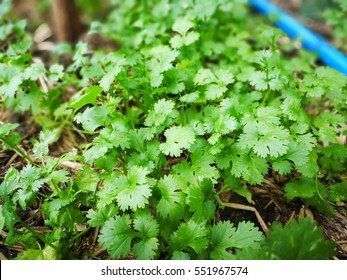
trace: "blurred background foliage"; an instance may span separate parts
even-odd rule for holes
[[[273,2],[286,10],[296,17],[303,21],[306,25],[330,40],[333,40],[335,45],[343,51],[347,51],[347,39],[344,35],[344,32],[347,28],[347,0],[273,0]],[[44,22],[48,23],[52,28],[53,24],[50,0],[12,0],[14,4],[14,12],[17,17],[25,18],[29,21],[28,29],[33,31]],[[101,21],[106,19],[111,7],[120,2],[113,0],[74,0],[79,10],[79,15],[87,30],[89,25],[94,21]],[[144,0],[132,0],[135,1],[146,1]]]

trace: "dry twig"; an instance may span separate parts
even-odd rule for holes
[[[223,205],[230,208],[242,210],[254,212],[257,219],[262,229],[266,236],[268,236],[268,228],[259,213],[256,209],[256,208],[249,206],[241,204],[235,203],[223,203]]]

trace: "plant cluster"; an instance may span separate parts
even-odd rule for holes
[[[321,230],[308,219],[292,221],[286,226],[274,225],[266,238],[251,222],[216,221],[216,211],[224,207],[220,197],[223,192],[231,191],[251,201],[250,185],[259,185],[273,172],[288,177],[284,189],[287,200],[298,199],[331,217],[334,213],[332,202],[346,201],[346,171],[347,149],[340,139],[346,135],[347,78],[333,70],[316,64],[314,55],[299,51],[291,58],[292,44],[280,44],[282,33],[251,13],[245,0],[195,0],[125,1],[112,0],[113,7],[106,22],[93,22],[90,33],[99,32],[121,45],[117,51],[99,47],[91,52],[87,42],[79,42],[73,52],[71,65],[63,66],[58,62],[45,65],[31,55],[32,39],[26,31],[25,21],[10,21],[10,1],[0,3],[0,98],[2,106],[30,115],[40,128],[39,136],[31,141],[32,150],[21,148],[21,136],[16,130],[17,124],[2,124],[0,130],[1,150],[11,150],[20,154],[26,162],[20,170],[13,167],[8,170],[0,186],[0,226],[6,233],[5,244],[24,243],[26,250],[18,257],[22,259],[45,259],[76,258],[79,241],[95,228],[100,230],[98,242],[113,258],[166,259],[328,259],[334,254],[331,242],[325,241]],[[59,157],[50,156],[50,146],[64,136],[77,134],[87,139]],[[31,217],[29,223],[19,214],[21,210],[38,215],[47,229],[44,233],[37,230]],[[78,90],[69,100],[64,101],[63,94],[72,87]],[[78,162],[77,169],[64,168],[64,163]],[[58,46],[52,55],[54,60],[64,49]]]

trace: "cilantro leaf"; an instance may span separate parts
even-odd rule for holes
[[[243,148],[253,148],[256,154],[263,158],[267,156],[277,157],[286,153],[288,146],[289,141],[288,139],[289,135],[289,131],[283,127],[276,127],[264,126],[258,123],[256,126],[252,125],[245,125],[244,130],[239,139],[240,146]]]
[[[19,179],[17,183],[19,187],[14,195],[14,201],[18,201],[19,205],[21,206],[23,210],[29,205],[34,203],[37,193],[42,185],[45,183],[46,179],[41,177],[41,170],[37,167],[35,167],[29,164],[21,170]]]
[[[158,213],[161,217],[175,220],[179,218],[183,212],[185,207],[185,197],[184,193],[180,189],[180,182],[177,177],[172,175],[168,175],[158,181],[158,185],[157,186],[160,192],[161,197],[156,207]]]
[[[109,148],[109,147],[102,143],[99,143],[92,146],[87,150],[85,151],[83,155],[84,157],[84,161],[89,164],[93,164],[96,160],[104,156],[107,152]]]
[[[333,216],[334,212],[333,208],[326,199],[328,196],[328,192],[324,185],[317,180],[311,178],[307,178],[302,176],[297,180],[293,182],[290,182],[285,185],[285,195],[287,199],[291,200],[297,197],[302,199],[306,203],[315,207],[321,212],[328,216]]]
[[[236,231],[232,224],[228,221],[222,221],[210,228],[209,233],[209,237],[211,249],[211,258],[214,259],[229,259],[231,258],[230,253],[226,251],[228,249],[234,247],[233,239],[232,238]]]
[[[174,126],[166,130],[164,134],[166,138],[166,142],[160,144],[160,149],[165,155],[176,156],[176,157],[180,155],[181,154],[183,149],[187,149],[194,143],[195,139],[195,135],[193,131],[190,127]]]
[[[233,245],[233,247],[238,248],[245,248],[252,245],[254,243],[262,240],[263,239],[263,235],[262,234],[257,227],[255,227],[253,223],[249,222],[241,221],[238,225],[236,232],[231,236],[231,241]]]
[[[7,123],[3,124],[3,122],[0,127],[0,137],[2,138],[6,136],[13,130],[18,127],[18,124],[16,123]]]
[[[100,234],[98,239],[103,248],[109,252],[111,256],[115,258],[126,257],[130,253],[131,249],[131,242],[135,236],[134,232],[131,227],[131,218],[127,215],[123,215],[121,216],[117,216],[114,218],[109,219],[101,229]]]
[[[180,34],[178,36],[178,34],[173,37],[170,41],[171,44],[173,48],[179,48],[185,45],[187,46],[191,44],[199,39],[199,33],[193,31],[189,32],[188,32],[193,26],[194,28],[194,23],[189,20],[185,18],[178,18],[174,23],[172,29]]]
[[[299,179],[293,182],[290,182],[285,185],[285,192],[287,199],[291,200],[297,197],[302,198],[308,198],[313,196],[316,191],[316,183],[314,179],[304,177],[300,177]]]
[[[58,64],[54,64],[50,66],[49,71],[49,81],[52,82],[56,82],[64,76],[64,67],[62,65]]]
[[[30,79],[34,81],[39,79],[40,77],[46,73],[46,70],[43,64],[44,63],[32,63],[30,67],[25,70],[24,75],[24,79]]]
[[[289,174],[292,168],[292,167],[289,161],[285,160],[276,160],[272,165],[273,169],[280,173],[280,174],[284,175]]]
[[[207,247],[208,241],[206,237],[207,231],[203,224],[199,224],[191,220],[186,223],[181,223],[177,231],[172,234],[169,241],[169,245],[172,251],[181,251],[189,247],[189,248],[193,249],[196,253],[200,253]]]
[[[191,259],[189,255],[190,254],[188,254],[184,252],[178,251],[174,251],[176,252],[173,252],[171,259],[174,260],[189,260]]]
[[[154,106],[154,110],[149,112],[149,113],[145,121],[145,125],[148,126],[153,126],[157,127],[163,123],[164,123],[167,118],[174,110],[175,104],[172,100],[160,99]]]
[[[149,53],[151,59],[148,61],[147,66],[150,70],[150,74],[151,86],[154,87],[158,87],[162,84],[163,77],[162,73],[172,68],[173,67],[172,62],[175,60],[179,53],[177,50],[172,50],[167,46],[161,45],[151,49]]]
[[[157,250],[159,245],[157,236],[159,231],[158,223],[156,221],[150,214],[138,214],[134,220],[134,229],[139,231],[140,235],[141,241],[137,243],[133,246],[133,251],[135,255],[138,259],[153,259],[156,254],[156,250]]]
[[[117,187],[117,194],[116,198],[119,206],[121,210],[125,210],[129,208],[133,210],[144,207],[148,203],[148,199],[151,194],[151,186],[150,186],[147,178],[148,170],[142,167],[134,166],[129,169],[128,175],[123,175],[118,179],[119,184]]]
[[[106,118],[109,112],[108,108],[104,106],[98,106],[96,107],[88,108],[82,113],[80,113],[75,116],[75,120],[77,123],[81,123],[84,129],[87,133],[92,134],[95,130],[97,128],[106,124]]]
[[[200,68],[194,78],[194,83],[197,85],[204,85],[217,81],[216,77],[214,75],[210,69],[206,69],[202,68],[201,69]]]
[[[98,184],[100,180],[99,174],[87,166],[84,166],[84,167],[76,172],[76,178],[75,183],[78,188],[81,192],[95,192]]]
[[[237,251],[236,258],[240,259],[257,260],[326,260],[331,258],[334,254],[334,242],[324,240],[324,237],[322,229],[318,228],[316,224],[307,217],[306,218],[297,220],[292,219],[287,225],[283,226],[277,223],[273,224],[268,232],[269,238],[260,241],[249,247]]]
[[[335,184],[329,187],[329,199],[336,202],[343,201],[347,201],[347,185],[344,183],[337,183],[339,184]]]
[[[99,135],[97,139],[95,139],[95,143],[99,144],[103,143],[107,146],[115,147],[119,147],[124,150],[125,149],[130,147],[130,138],[126,130],[122,131],[121,131],[117,129],[113,129],[106,127],[101,130]]]
[[[111,65],[111,66],[107,68],[107,72],[100,81],[99,84],[101,88],[102,88],[104,92],[107,92],[109,89],[116,76],[121,72],[122,68],[120,65]]]
[[[4,206],[0,205],[0,230],[1,232],[5,224],[5,216],[3,214],[3,207]]]
[[[262,91],[264,91],[268,89],[275,90],[279,90],[283,87],[282,82],[279,76],[279,71],[275,70],[277,71],[271,71],[267,73],[263,71],[257,71],[252,74],[249,78],[250,84],[255,87],[255,89]]]
[[[96,105],[96,99],[98,95],[102,92],[102,88],[98,86],[89,86],[85,91],[83,95],[82,92],[78,93],[73,96],[73,100],[71,104],[71,107],[75,109],[79,109],[88,104]]]
[[[98,227],[96,226],[104,225],[106,222],[107,221],[113,217],[118,214],[118,210],[115,206],[114,204],[110,204],[106,206],[96,210],[92,209],[89,210],[87,216],[86,216],[88,219],[88,223],[93,227]]]
[[[232,166],[231,170],[231,174],[237,177],[243,176],[250,184],[260,184],[262,181],[264,176],[268,170],[268,165],[266,160],[248,152],[244,151],[237,146],[239,145],[235,145],[232,149],[231,158]]]
[[[186,181],[197,185],[204,179],[210,179],[214,183],[216,182],[220,175],[218,171],[215,166],[211,166],[214,164],[215,157],[207,152],[203,152],[199,151],[199,152],[192,153],[191,158],[191,165],[186,160],[174,166],[173,170],[177,173],[181,175]]]
[[[334,244],[330,241],[325,241],[323,235],[322,229],[319,229],[313,221],[306,217],[306,218],[297,220],[292,219],[289,224],[283,227],[278,224],[274,224],[271,228],[268,233],[270,237],[265,241],[265,249],[270,251],[268,256],[283,260],[313,260],[330,259],[334,254]]]
[[[194,25],[194,23],[188,19],[186,18],[178,18],[174,23],[172,29],[182,35],[185,35]]]
[[[49,150],[49,145],[55,142],[60,138],[61,134],[61,129],[57,128],[58,129],[42,131],[40,133],[39,139],[40,141],[35,143],[34,148],[33,146],[33,151],[38,158],[42,160],[44,159],[44,155],[45,156],[48,154]]]
[[[193,218],[197,221],[202,221],[205,219],[212,219],[215,213],[215,193],[212,182],[210,180],[204,179],[199,186],[191,186],[188,190],[187,203],[191,212],[193,212]]]

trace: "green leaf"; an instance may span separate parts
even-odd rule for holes
[[[116,215],[118,214],[118,210],[115,206],[114,204],[110,204],[106,206],[96,210],[96,211],[92,209],[89,210],[87,215],[86,216],[88,219],[88,223],[93,227],[101,226],[105,224],[107,220],[111,219],[112,218]]]
[[[322,148],[322,155],[319,159],[320,166],[324,169],[331,172],[343,172],[347,167],[347,147],[343,145],[339,144],[333,144]]]
[[[209,84],[205,93],[206,95],[206,99],[209,100],[214,100],[224,95],[222,94],[225,93],[227,91],[227,87],[225,85],[215,84]]]
[[[145,207],[151,194],[151,186],[150,186],[147,178],[148,170],[144,168],[136,166],[134,166],[129,169],[127,176],[123,175],[118,180],[119,184],[117,187],[117,194],[116,198],[119,206],[121,210],[126,210],[130,208],[134,210]]]
[[[4,227],[5,223],[5,216],[3,214],[3,207],[4,206],[0,205],[0,230],[1,232]]]
[[[121,216],[117,216],[114,218],[109,219],[101,229],[100,234],[98,239],[104,249],[108,251],[113,258],[126,257],[130,253],[131,249],[131,243],[135,235],[131,227],[131,218],[127,215],[123,215]]]
[[[19,260],[57,260],[61,257],[55,249],[48,245],[43,249],[42,250],[38,249],[29,249],[20,254],[18,257]]]
[[[253,223],[249,222],[241,221],[238,225],[236,232],[231,236],[231,240],[233,247],[238,248],[245,248],[249,246],[251,246],[256,242],[260,241],[264,238],[262,234],[257,227],[255,227]]]
[[[62,65],[56,64],[54,64],[50,66],[49,71],[49,81],[52,82],[56,82],[64,76],[64,67]]]
[[[88,44],[85,42],[79,41],[76,46],[75,52],[73,58],[73,62],[72,69],[76,69],[79,67],[83,66],[86,60],[85,53],[87,53],[88,49]]]
[[[126,176],[121,175],[119,172],[113,172],[105,176],[105,177],[102,188],[96,192],[97,198],[96,204],[98,209],[101,209],[111,204],[115,204],[116,200],[116,196],[118,192],[118,186],[126,185],[127,184],[127,180]]]
[[[150,69],[150,74],[151,86],[154,87],[158,87],[161,85],[163,77],[162,73],[172,68],[173,67],[172,62],[175,60],[179,53],[177,50],[172,50],[167,46],[161,45],[150,49],[149,54],[151,58],[148,62],[147,65],[148,69]]]
[[[193,18],[196,17],[202,20],[203,21],[205,21],[211,18],[215,11],[218,6],[218,2],[213,0],[204,0],[197,5],[193,5],[192,10],[190,10],[191,15]]]
[[[1,214],[4,219],[4,228],[8,230],[9,231],[13,230],[15,225],[19,220],[20,218],[17,216],[16,211],[18,207],[12,200],[2,205],[2,209]]]
[[[173,252],[171,259],[174,260],[189,260],[191,259],[189,255],[190,254],[188,254],[184,252],[177,251]]]
[[[84,158],[85,162],[89,164],[93,164],[97,159],[104,157],[107,152],[109,149],[110,148],[103,143],[101,143],[93,146],[83,153]]]
[[[159,246],[157,238],[152,238],[148,239],[144,239],[137,243],[133,246],[133,252],[137,259],[147,260],[152,259],[156,256],[158,247]]]
[[[76,176],[75,183],[78,188],[81,192],[90,192],[94,193],[96,191],[98,184],[100,180],[99,174],[88,166],[84,166],[81,170],[80,168],[76,173]]]
[[[183,46],[187,46],[193,43],[199,39],[200,35],[199,33],[193,31],[188,33],[187,34],[182,36],[178,35],[175,35],[170,41],[172,47],[175,48],[179,48]]]
[[[316,139],[309,133],[307,134],[301,135],[297,135],[295,141],[290,141],[288,144],[288,149],[285,157],[290,160],[293,161],[296,166],[306,166],[307,164],[310,160],[310,151],[314,148],[316,141]]]
[[[307,217],[306,218],[297,220],[292,219],[289,223],[283,227],[279,224],[274,223],[268,232],[269,238],[265,239],[261,242],[256,243],[252,246],[237,251],[236,258],[238,259],[255,260],[326,260],[331,258],[334,254],[334,242],[324,240],[324,237],[322,229],[318,228],[315,223]]]
[[[3,181],[0,185],[0,194],[3,199],[10,197],[10,194],[19,188],[19,184],[18,184],[20,176],[20,174],[17,169],[16,169],[12,167],[6,172],[6,174]]]
[[[154,218],[149,214],[137,214],[134,220],[134,229],[138,231],[140,234],[141,241],[135,244],[133,248],[133,252],[138,259],[153,259],[155,256],[159,245],[157,236],[159,232],[159,228],[158,224]]]
[[[289,161],[285,160],[276,160],[272,165],[273,169],[280,173],[280,174],[285,175],[289,174],[291,171],[292,167]]]
[[[36,142],[33,148],[33,151],[38,158],[43,161],[45,156],[48,154],[49,150],[49,145],[57,141],[60,137],[62,132],[60,128],[57,128],[53,130],[41,130],[39,138],[39,142]]]
[[[269,89],[274,90],[280,90],[282,87],[282,82],[280,79],[279,75],[279,71],[273,71],[269,73],[268,74],[262,71],[255,71],[249,78],[250,84],[255,87],[255,89],[262,91],[264,91]]]
[[[163,218],[167,218],[171,219],[176,220],[180,218],[184,212],[185,204],[185,196],[182,192],[180,188],[180,181],[177,177],[172,175],[168,175],[159,180],[157,186],[160,192],[161,197],[156,207],[158,214]]]
[[[5,97],[9,98],[13,98],[18,90],[19,90],[19,86],[22,84],[23,80],[21,76],[16,76],[12,78],[11,78],[9,82],[4,84],[1,86],[0,87],[0,96],[2,95]]]
[[[300,177],[299,179],[293,182],[290,182],[285,185],[285,195],[287,199],[291,200],[297,197],[300,198],[308,198],[313,196],[316,192],[316,183],[314,179],[304,177]]]
[[[216,193],[215,193],[213,185],[211,181],[204,179],[199,186],[191,186],[188,190],[187,203],[189,207],[189,211],[193,212],[193,217],[191,217],[197,221],[211,220],[214,217],[216,205],[215,204],[215,197]]]
[[[82,92],[78,93],[73,96],[73,100],[71,104],[71,106],[73,109],[77,109],[77,110],[88,104],[96,105],[96,100],[98,96],[102,91],[102,88],[99,86],[89,86],[85,91],[83,95]]]
[[[227,252],[227,249],[234,247],[233,244],[232,236],[234,235],[236,231],[232,224],[228,221],[222,221],[224,222],[220,222],[212,227],[209,232],[209,237],[211,249],[211,258],[217,260],[225,259],[229,259],[230,257],[230,252]]]
[[[289,139],[289,131],[283,127],[280,126],[274,127],[263,126],[259,124],[255,126],[252,124],[244,126],[244,131],[241,135],[239,139],[240,147],[245,148],[253,148],[254,152],[261,157],[264,158],[267,156],[277,157],[285,154],[288,148]]]
[[[185,35],[194,25],[194,23],[188,19],[186,18],[178,18],[174,23],[172,29],[182,35]]]
[[[334,215],[334,210],[333,208],[326,199],[328,195],[328,193],[324,185],[323,185],[317,180],[311,178],[307,178],[302,176],[297,181],[288,183],[285,186],[285,195],[287,199],[291,200],[295,198],[300,198],[307,204],[315,207],[321,212],[326,215],[330,217]]]
[[[235,178],[235,177],[231,175],[232,176],[228,176],[224,181],[223,191],[230,190],[234,191],[235,192],[239,195],[245,198],[246,198],[249,203],[252,203],[252,194],[250,190],[247,187],[239,178]]]
[[[130,138],[127,132],[128,131],[120,131],[117,129],[112,129],[107,127],[103,129],[100,132],[99,136],[94,142],[99,144],[100,143],[107,145],[106,143],[109,143],[108,146],[119,147],[124,150],[125,149],[130,147]]]
[[[329,187],[329,199],[336,202],[343,201],[347,201],[347,185],[343,183],[337,183],[339,184],[335,184]]]
[[[81,123],[83,128],[87,133],[92,134],[95,130],[97,128],[106,124],[106,119],[109,112],[108,108],[104,106],[98,106],[96,107],[88,108],[82,113],[80,113],[75,116],[75,120],[77,123]]]
[[[216,77],[214,75],[210,69],[205,69],[201,68],[197,73],[194,78],[194,83],[197,85],[204,85],[217,81]]]
[[[23,210],[29,205],[34,204],[37,193],[42,185],[45,183],[46,179],[41,178],[41,172],[40,168],[33,166],[29,164],[21,170],[19,179],[18,183],[19,187],[13,197],[14,201],[18,201],[19,205],[21,206]]]
[[[37,80],[46,73],[46,70],[43,64],[41,63],[33,63],[28,69],[27,67],[24,73],[24,79],[29,79],[35,81]]]
[[[157,127],[163,123],[164,123],[167,118],[174,110],[175,104],[173,101],[164,99],[160,99],[154,106],[154,110],[150,111],[145,121],[145,125],[148,126],[153,126]]]
[[[268,165],[266,160],[255,155],[250,154],[246,153],[241,150],[236,146],[233,149],[231,156],[232,162],[231,174],[237,177],[243,176],[249,183],[253,185],[256,184],[260,184],[263,180],[264,175],[268,172]]]
[[[270,238],[265,241],[266,246],[265,248],[271,252],[272,259],[275,255],[277,259],[286,260],[326,260],[331,258],[334,254],[334,244],[330,241],[325,241],[322,229],[319,229],[313,221],[306,217],[306,218],[297,220],[292,219],[289,224],[283,227],[278,224],[274,224],[268,232]]]
[[[189,247],[195,251],[196,253],[200,253],[207,247],[208,241],[206,237],[207,232],[205,227],[203,224],[199,224],[191,220],[186,223],[181,223],[177,231],[172,234],[170,238],[169,245],[172,251],[180,251],[184,249]]]
[[[183,149],[187,149],[194,143],[195,139],[195,135],[193,131],[190,127],[174,126],[166,130],[164,134],[166,138],[166,142],[160,144],[160,150],[166,155],[174,156],[178,157],[181,154]]]
[[[44,214],[49,218],[49,222],[55,224],[59,224],[59,218],[63,216],[64,214],[64,209],[67,212],[68,210],[66,207],[71,203],[72,199],[69,197],[65,195],[64,197],[60,197],[53,200],[51,202],[47,201],[42,205],[42,209]],[[72,218],[71,213],[67,213],[70,216],[69,218]]]
[[[19,124],[15,123],[1,123],[0,130],[0,137],[2,138],[8,135],[9,135],[10,132],[19,126]]]
[[[111,84],[114,80],[117,75],[121,72],[122,68],[120,65],[112,65],[112,67],[108,67],[108,71],[107,72],[100,81],[99,84],[105,93],[106,92],[110,89]]]
[[[181,35],[175,35],[170,41],[171,44],[173,48],[179,48],[185,45],[187,46],[198,40],[199,36],[200,35],[196,32],[188,32],[193,26],[194,28],[194,23],[189,20],[186,18],[178,18],[174,23],[172,29],[180,34]]]
[[[215,160],[214,156],[208,153],[199,150],[191,154],[191,165],[187,161],[183,161],[183,162],[174,166],[174,172],[180,174],[185,180],[191,184],[199,185],[203,179],[210,179],[215,184],[220,175],[217,169],[214,165],[215,164]]]

